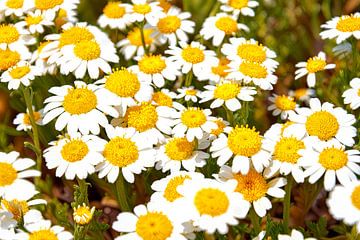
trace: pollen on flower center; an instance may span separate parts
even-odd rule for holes
[[[173,105],[173,101],[171,97],[160,91],[158,92],[153,93],[152,98],[152,99],[157,105],[162,106],[166,106],[171,107]]]
[[[182,195],[178,193],[177,188],[179,186],[183,184],[186,179],[191,179],[190,177],[185,175],[186,176],[177,176],[172,178],[168,183],[165,190],[163,195],[168,201],[173,202],[178,199],[182,197]]]
[[[206,188],[199,190],[196,194],[194,199],[194,203],[198,211],[201,215],[209,215],[213,217],[215,217],[223,214],[226,213],[229,207],[230,203],[229,199],[226,194],[222,191],[218,189],[214,188]]]
[[[142,132],[156,127],[156,124],[158,120],[158,115],[155,106],[149,103],[145,102],[144,102],[140,104],[142,105],[129,107],[127,110],[124,118],[126,123],[128,127],[132,127],[136,129],[137,131]]]
[[[225,58],[224,59],[220,59],[218,66],[214,67],[211,68],[212,72],[213,73],[221,77],[225,77],[230,73],[226,71],[231,68],[227,65],[231,62]]]
[[[360,17],[355,17],[357,16],[349,15],[351,16],[346,16],[341,18],[338,22],[336,26],[336,29],[342,32],[352,32],[359,31],[360,29]]]
[[[249,157],[254,155],[260,151],[262,143],[262,139],[259,133],[259,132],[256,131],[255,127],[251,128],[247,126],[236,126],[229,134],[227,144],[231,151],[236,155],[247,156]]]
[[[29,15],[31,16],[27,16],[25,19],[27,26],[35,25],[40,23],[43,19],[43,17],[41,16],[33,16]]]
[[[86,88],[79,88],[75,89],[69,89],[67,94],[64,98],[63,105],[65,111],[71,114],[82,114],[87,113],[96,108],[97,104],[97,98],[94,92]]]
[[[228,5],[236,9],[241,9],[247,6],[248,6],[248,0],[229,0],[228,4],[230,4]]]
[[[74,54],[81,59],[84,60],[88,61],[96,59],[100,57],[101,51],[99,44],[92,40],[88,40],[90,41],[82,41],[76,44],[74,48]]]
[[[276,143],[274,153],[274,159],[279,161],[282,162],[293,163],[293,164],[297,163],[297,162],[300,157],[298,151],[305,148],[303,141],[299,140],[294,137],[283,137]]]
[[[104,15],[108,17],[108,18],[117,19],[123,17],[125,14],[126,13],[125,8],[120,6],[120,2],[110,2],[104,7],[103,11]]]
[[[181,120],[183,124],[189,128],[194,128],[202,126],[206,121],[206,116],[202,110],[198,108],[189,108],[185,110],[184,110],[182,114],[181,115]]]
[[[326,65],[326,61],[318,57],[314,57],[309,59],[308,60],[306,65],[306,69],[307,69],[309,73],[315,73],[319,71],[324,70],[324,69]]]
[[[8,7],[14,9],[18,9],[23,7],[23,4],[24,0],[7,0],[6,5]]]
[[[261,44],[257,43],[245,43],[240,45],[239,45],[237,49],[237,53],[239,57],[247,61],[261,63],[265,61],[266,59],[266,52],[264,48]]]
[[[59,43],[59,47],[61,47],[72,44],[76,44],[82,41],[89,41],[95,38],[94,37],[94,36],[87,28],[83,27],[76,26],[72,27],[63,31],[60,35]]]
[[[172,234],[173,230],[173,226],[171,222],[167,216],[160,212],[149,212],[145,215],[140,216],[136,224],[136,233],[142,238],[140,239],[153,240],[165,240],[169,238]]]
[[[226,100],[224,101],[235,98],[239,93],[241,89],[241,87],[238,83],[232,82],[231,83],[227,83],[219,85],[217,85],[215,90],[214,93],[214,97],[219,99]]]
[[[241,193],[243,195],[244,199],[250,202],[251,202],[255,201],[265,196],[267,192],[269,187],[266,181],[263,176],[254,170],[251,170],[245,175],[238,174],[234,175],[234,179],[236,180],[238,184],[237,183],[236,191]]]
[[[79,140],[75,139],[77,140],[72,140],[69,142],[68,142],[62,147],[61,154],[64,160],[68,161],[69,162],[77,162],[83,160],[86,155],[88,154],[89,150],[89,149],[86,143],[81,140]]]
[[[140,88],[140,82],[138,79],[137,75],[131,72],[125,68],[121,68],[116,70],[108,76],[106,77],[105,88],[121,97],[134,97],[139,90]]]
[[[151,6],[148,4],[134,4],[133,7],[133,11],[136,13],[145,15],[146,14],[151,12]]]
[[[29,236],[28,240],[58,240],[58,238],[55,233],[51,230],[44,229],[42,230],[35,231],[29,234]]]
[[[26,113],[24,116],[23,123],[27,125],[31,125],[31,123],[29,114]],[[41,116],[40,112],[33,112],[34,121],[37,122],[41,117]]]
[[[253,78],[257,78],[261,79],[262,78],[266,78],[267,74],[267,70],[266,67],[261,64],[254,62],[245,61],[240,64],[239,71],[245,75]]]
[[[40,10],[46,10],[51,9],[57,6],[62,4],[63,2],[63,0],[35,0],[35,7]]]
[[[220,136],[219,135],[224,132],[224,127],[225,129],[226,125],[222,120],[219,119],[214,121],[217,125],[217,128],[216,129],[212,129],[211,131],[211,135],[212,134],[216,136]]]
[[[359,186],[355,187],[355,188],[351,195],[352,204],[359,210],[360,210],[360,186]]]
[[[17,179],[17,172],[16,170],[11,164],[3,162],[0,162],[0,187],[2,187],[10,185]]]
[[[165,17],[160,19],[157,24],[157,27],[161,33],[166,34],[168,34],[175,33],[177,29],[179,29],[181,25],[181,20],[176,16],[167,16]]]
[[[282,95],[281,96],[277,96],[275,100],[275,104],[277,108],[284,111],[289,110],[294,110],[296,106],[296,103],[293,98],[288,96]]]
[[[182,50],[182,58],[187,62],[194,64],[196,64],[204,61],[205,57],[205,55],[204,53],[201,49],[193,47],[188,46]]]
[[[166,67],[166,63],[164,59],[162,59],[161,55],[147,55],[149,56],[145,56],[140,60],[139,60],[138,64],[140,71],[141,71],[147,74],[152,74],[161,73]]]
[[[225,17],[221,17],[215,22],[215,26],[220,30],[224,32],[225,34],[229,35],[234,33],[238,30],[237,23],[233,18],[226,16]]]
[[[19,222],[20,221],[21,221],[24,215],[29,211],[29,207],[26,201],[23,201],[15,199],[10,201],[3,199],[1,201],[1,205],[5,207],[6,210],[12,213],[14,219]],[[1,210],[1,206],[0,205],[0,208]]]
[[[9,44],[15,42],[19,39],[20,35],[16,27],[12,25],[9,25],[3,24],[1,25],[0,26],[0,43],[4,43]]]
[[[185,138],[172,138],[165,146],[165,153],[171,160],[175,160],[180,161],[189,159],[192,155],[194,151],[195,147],[195,143],[194,142],[190,142]]]
[[[306,129],[309,135],[313,136],[317,136],[320,140],[329,140],[334,137],[337,133],[339,129],[339,124],[335,116],[332,114],[326,111],[318,111],[309,116],[305,124]]]
[[[128,33],[127,38],[129,40],[130,44],[138,47],[142,46],[141,31],[139,28],[134,28],[133,30]],[[152,39],[151,35],[153,31],[152,29],[145,29],[143,30],[144,34],[144,39],[145,45],[150,45],[153,41],[153,37]]]
[[[11,67],[16,65],[20,60],[20,55],[18,52],[9,50],[9,49],[4,50],[0,49],[0,70],[3,71],[8,69]]]
[[[120,137],[116,137],[112,139],[105,145],[105,148],[103,152],[104,157],[113,165],[119,167],[124,167],[129,165],[133,163],[138,159],[139,153],[138,148],[134,142],[129,139]]]
[[[348,156],[345,152],[344,150],[332,147],[331,148],[327,148],[322,151],[319,156],[319,162],[325,169],[330,170],[338,170],[345,166],[347,166],[346,165],[348,161]]]
[[[19,66],[14,68],[9,71],[9,75],[14,79],[20,79],[26,75],[30,72],[30,67],[28,66]]]
[[[195,96],[197,94],[197,90],[195,89],[187,89],[185,92],[186,95]]]
[[[76,208],[74,208],[73,217],[76,223],[82,225],[88,224],[92,219],[93,215],[95,209],[91,210],[89,206],[83,205],[85,206],[79,206]]]

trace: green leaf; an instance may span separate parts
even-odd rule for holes
[[[323,217],[319,217],[321,218],[317,221],[319,222],[306,222],[306,226],[307,226],[312,236],[313,236],[319,239],[319,238],[326,237],[328,233],[327,226],[327,220]]]

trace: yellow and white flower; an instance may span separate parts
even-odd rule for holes
[[[316,238],[304,238],[303,234],[299,231],[294,229],[291,231],[291,235],[281,234],[278,235],[278,240],[316,240]]]
[[[355,142],[353,138],[356,136],[356,128],[352,126],[356,122],[354,115],[348,113],[343,109],[339,107],[334,107],[333,104],[326,102],[322,104],[318,98],[312,98],[309,103],[311,108],[304,107],[298,108],[293,112],[289,114],[289,120],[295,124],[290,125],[289,129],[291,128],[294,133],[297,132],[309,136],[316,141],[328,141],[335,138],[343,144],[347,146],[352,146]]]
[[[52,20],[52,16],[47,16],[49,15],[45,12],[43,13],[39,10],[38,10],[34,12],[29,12],[25,18],[24,21],[18,22],[19,26],[26,28],[32,34],[39,33],[43,33],[44,31],[44,27],[48,27],[54,25],[54,23]]]
[[[26,45],[31,45],[35,43],[35,39],[32,37],[28,31],[24,29],[21,23],[18,23],[14,24],[4,24],[0,25],[0,49],[4,50],[9,49],[15,51],[21,52],[23,51],[28,52]]]
[[[120,170],[123,176],[127,182],[132,183],[134,182],[134,174],[140,174],[145,168],[154,166],[156,151],[152,148],[152,144],[144,140],[141,134],[137,132],[134,128],[127,128],[113,127],[110,125],[106,127],[106,132],[109,139],[110,139],[105,145],[102,152],[104,161],[97,166],[96,169],[99,173],[99,178],[102,178],[106,176],[110,183],[114,183],[118,178]]]
[[[73,218],[76,223],[82,225],[89,224],[93,217],[95,211],[95,207],[94,206],[90,209],[91,208],[84,203],[83,202],[83,206],[79,205],[78,206],[73,208],[74,212],[73,213]]]
[[[133,22],[144,22],[146,19],[146,22],[153,26],[154,26],[157,21],[162,15],[163,12],[161,7],[159,6],[159,2],[154,2],[148,3],[147,0],[132,0],[132,7],[130,10],[130,20]]]
[[[290,90],[289,92],[289,96],[293,97],[298,101],[304,102],[307,103],[309,102],[311,98],[315,97],[315,91],[314,89],[306,88],[301,88],[294,90]]]
[[[31,121],[30,120],[29,112],[27,109],[26,113],[20,113],[16,115],[16,117],[13,122],[14,125],[17,125],[16,130],[19,131],[27,131],[32,129]],[[35,122],[38,125],[43,125],[42,121],[43,117],[43,110],[35,111],[35,109],[33,106],[33,114]]]
[[[360,232],[360,181],[356,180],[344,186],[338,185],[334,189],[330,194],[330,196],[327,201],[327,204],[329,208],[329,211],[334,218],[338,220],[344,221],[347,225],[356,225],[358,232]]]
[[[316,81],[316,77],[315,73],[316,73],[320,71],[331,69],[333,69],[337,66],[334,64],[327,64],[326,61],[326,56],[324,52],[319,52],[317,56],[309,58],[306,62],[300,62],[295,65],[298,68],[295,73],[295,80],[296,80],[308,74],[307,79],[307,86],[311,88],[315,86]]]
[[[176,90],[180,93],[177,96],[178,99],[180,99],[184,98],[185,101],[191,101],[195,103],[198,101],[198,98],[201,98],[202,94],[202,93],[200,90],[196,89],[192,86],[188,87],[185,87],[179,88]]]
[[[212,83],[218,83],[222,80],[226,79],[229,73],[228,70],[231,68],[227,65],[231,62],[226,58],[217,58],[217,61],[212,63],[205,69],[200,73],[202,75],[197,76],[199,81],[204,81],[208,80]]]
[[[64,85],[60,87],[53,87],[48,91],[54,95],[45,100],[46,105],[44,109],[44,115],[43,123],[46,124],[56,118],[55,129],[59,131],[63,130],[67,125],[67,130],[69,134],[75,133],[79,130],[82,134],[87,134],[90,132],[96,135],[100,133],[100,124],[103,128],[108,124],[108,120],[106,117],[106,113],[113,117],[118,117],[118,113],[110,100],[106,98],[98,91],[99,87],[93,84],[87,84],[81,81],[74,81],[75,87],[68,85]]]
[[[355,110],[356,109],[360,107],[360,78],[353,78],[350,82],[350,84],[351,88],[347,89],[342,95],[342,96],[344,99],[344,104],[350,104],[351,109]]]
[[[246,25],[239,23],[237,23],[237,18],[233,16],[229,16],[228,14],[224,13],[219,13],[215,16],[211,16],[207,18],[203,24],[202,28],[200,31],[200,35],[202,35],[206,41],[212,38],[212,44],[215,46],[220,46],[223,41],[225,37],[233,36],[241,30],[248,31],[249,31],[249,29]]]
[[[25,50],[23,49],[20,51],[16,50],[12,50],[8,49],[4,50],[0,49],[0,71],[5,71],[12,67],[16,66],[20,61],[24,61],[29,59],[30,57],[31,59],[31,54],[25,46]]]
[[[232,128],[229,125],[231,124],[227,121],[226,121],[220,117],[211,117],[211,122],[212,120],[215,124],[216,122],[217,127],[218,128],[214,129],[210,132],[209,139],[212,141],[217,138],[223,135],[227,132],[230,132]]]
[[[183,106],[179,103],[173,100],[177,98],[177,94],[173,92],[169,91],[169,89],[163,88],[162,87],[161,91],[157,91],[152,94],[152,104],[159,106],[165,106],[171,108],[177,109],[181,109],[182,107]]]
[[[106,6],[104,7],[102,15],[99,16],[98,22],[101,27],[104,28],[108,26],[112,29],[117,29],[124,30],[131,23],[130,18],[130,12],[131,6],[130,4],[122,3],[118,1],[113,1],[115,2],[108,2]]]
[[[77,0],[56,0],[52,1],[44,0],[38,0],[34,1],[34,8],[35,10],[39,10],[46,13],[46,14],[53,15],[53,17],[54,19],[60,9],[75,9],[79,3],[81,1]]]
[[[52,75],[56,74],[57,70],[57,66],[56,63],[51,63],[53,64],[48,63],[48,59],[46,56],[45,58],[40,56],[45,46],[51,42],[48,41],[44,42],[40,42],[38,48],[33,52],[30,63],[35,63],[35,67],[36,66],[41,69],[42,75],[46,75],[48,73]]]
[[[238,17],[239,15],[240,14],[246,16],[255,16],[255,13],[253,9],[251,8],[254,8],[258,6],[260,4],[256,1],[252,0],[219,0],[219,1],[224,4],[219,8],[223,11],[226,12],[232,12],[234,16]]]
[[[199,102],[201,103],[213,100],[209,108],[217,108],[225,104],[226,108],[232,111],[236,111],[241,108],[241,104],[239,100],[246,101],[253,101],[254,99],[253,95],[257,93],[255,87],[250,87],[242,86],[238,82],[232,81],[223,81],[215,86],[211,85],[207,85],[204,87],[207,91],[202,92],[202,100]]]
[[[36,66],[28,64],[30,63],[26,61],[19,61],[15,66],[11,67],[4,72],[2,73],[0,78],[1,82],[5,82],[8,83],[8,88],[9,90],[14,89],[18,89],[21,85],[25,86],[29,86],[32,80],[33,81],[34,80],[36,76],[38,76],[42,75],[42,72],[40,68]]]
[[[20,17],[22,16],[34,6],[34,1],[32,0],[26,0],[22,1],[14,0],[5,0],[0,2],[0,12],[3,12],[5,15],[6,16],[14,15],[18,17]]]
[[[222,166],[232,158],[233,158],[232,165],[233,172],[239,172],[239,171],[243,174],[247,174],[250,169],[250,165],[254,166],[254,167],[258,172],[262,172],[265,167],[269,166],[271,154],[264,149],[263,142],[263,138],[260,133],[256,131],[255,127],[251,128],[247,126],[237,126],[233,128],[227,132],[227,137],[225,134],[221,135],[213,141],[210,149],[213,158],[217,158],[217,165]]]
[[[284,95],[271,94],[273,95],[269,97],[269,100],[272,104],[268,106],[267,110],[269,111],[273,111],[271,115],[276,116],[280,115],[281,119],[284,120],[288,118],[289,113],[294,111],[298,106],[295,101],[293,97]]]
[[[357,39],[360,39],[360,12],[356,12],[356,13],[349,15],[345,15],[340,17],[336,17],[326,22],[325,24],[321,25],[321,28],[326,29],[320,33],[320,36],[324,39],[332,39],[336,38],[336,43],[338,44],[352,36],[353,36]]]

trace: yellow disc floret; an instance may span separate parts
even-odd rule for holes
[[[188,176],[180,176],[182,175],[174,177],[168,182],[168,183],[165,190],[164,191],[164,195],[163,193],[164,198],[171,202],[173,202],[178,199],[182,197],[182,195],[178,193],[177,188],[179,186],[183,184],[186,179],[192,179]]]
[[[309,73],[315,73],[319,71],[324,70],[325,66],[326,66],[326,62],[322,58],[316,57],[315,57],[308,59],[308,60],[306,64],[306,68]]]
[[[63,31],[60,35],[59,43],[59,47],[61,47],[72,44],[76,44],[82,41],[89,41],[95,38],[94,37],[94,36],[87,28],[83,27],[76,26],[72,27]]]
[[[236,191],[241,193],[246,201],[252,202],[258,200],[266,195],[267,192],[269,187],[266,181],[262,175],[254,170],[250,170],[247,175],[243,175],[239,174],[234,175],[234,179],[237,180],[238,184],[237,183]]]
[[[218,85],[217,85],[215,90],[214,91],[214,97],[218,99],[227,100],[229,100],[237,97],[237,96],[240,92],[241,88],[240,84],[239,84],[235,82],[228,82],[230,83],[226,83]]]
[[[275,104],[277,108],[283,111],[292,110],[294,110],[296,106],[296,103],[292,97],[283,95],[282,95],[275,97]]]
[[[31,70],[29,66],[18,66],[13,68],[9,71],[9,75],[14,79],[20,79],[29,73]]]
[[[18,9],[23,7],[24,0],[7,0],[6,2],[6,6],[13,9]]]
[[[63,2],[63,0],[35,0],[35,8],[41,10],[48,10],[53,8],[57,6],[62,4]]]
[[[74,54],[79,58],[83,60],[89,61],[92,60],[99,58],[101,53],[101,49],[98,43],[92,40],[88,41],[82,41],[76,44],[74,48]]]
[[[261,44],[257,43],[245,43],[240,45],[239,45],[237,49],[237,55],[241,58],[247,61],[253,62],[262,63],[266,60],[266,52],[264,48]]]
[[[65,111],[71,114],[83,114],[87,113],[96,108],[97,104],[97,98],[94,92],[86,88],[79,88],[75,89],[69,89],[67,94],[64,98],[63,105]]]
[[[140,60],[139,60],[138,64],[140,71],[145,73],[148,74],[154,74],[161,73],[166,67],[166,63],[164,59],[163,59],[161,55],[146,55]]]
[[[228,196],[222,191],[218,189],[214,188],[205,188],[198,191],[195,196],[194,201],[195,206],[200,214],[203,215],[209,215],[213,217],[219,216],[225,214],[227,211],[229,207],[230,203]]]
[[[297,162],[300,157],[300,153],[299,155],[298,151],[305,148],[303,141],[296,139],[298,138],[292,137],[283,137],[276,143],[273,155],[274,155],[274,159],[279,161],[282,162],[293,163],[293,164],[297,163]]]
[[[225,77],[230,73],[226,70],[228,70],[231,68],[227,65],[231,62],[227,59],[225,58],[221,58],[223,59],[220,59],[219,64],[216,66],[211,68],[213,74],[217,75],[224,78]]]
[[[228,16],[224,16],[226,17],[221,17],[215,22],[215,26],[220,30],[224,32],[226,35],[230,35],[234,33],[238,30],[237,23],[234,19]]]
[[[235,9],[241,9],[248,6],[248,0],[229,0],[228,2],[229,6],[233,7]]]
[[[134,4],[133,7],[133,11],[136,13],[144,15],[151,12],[151,6],[148,4]]]
[[[17,179],[17,172],[15,168],[10,164],[5,162],[0,162],[0,187],[2,187],[10,185]]]
[[[218,119],[214,121],[217,125],[217,128],[212,130],[211,129],[211,134],[216,135],[214,136],[218,136],[222,133],[223,133],[226,126],[226,125],[223,120],[219,119]]]
[[[254,62],[245,61],[240,64],[239,71],[245,75],[253,78],[257,78],[259,79],[266,78],[267,74],[267,70],[265,66],[261,64]]]
[[[143,132],[150,129],[156,128],[156,124],[158,120],[158,115],[155,106],[149,103],[145,102],[144,102],[140,104],[142,105],[137,106],[133,106],[128,108],[125,115],[125,123],[126,121],[128,127],[132,127],[136,129],[137,131],[142,132]]]
[[[52,230],[45,229],[41,230],[35,231],[29,234],[29,236],[28,240],[59,240],[55,233]]]
[[[176,16],[167,16],[165,17],[160,19],[157,24],[157,27],[160,32],[164,34],[169,34],[174,33],[180,28],[181,24],[181,20]]]
[[[355,187],[351,195],[352,204],[359,210],[360,210],[360,186],[356,186],[358,187]]]
[[[160,91],[158,92],[154,92],[152,96],[152,99],[157,105],[162,106],[166,106],[171,107],[173,105],[173,101],[171,97],[164,93]]]
[[[165,146],[165,154],[172,160],[180,161],[189,159],[192,155],[194,151],[195,147],[195,143],[194,142],[190,142],[185,138],[172,138]]]
[[[24,114],[23,123],[26,125],[31,125],[30,117],[28,113],[26,113]],[[33,112],[34,121],[37,122],[41,117],[41,116],[40,112]]]
[[[227,144],[231,151],[236,155],[244,156],[248,156],[249,157],[254,155],[260,151],[262,144],[262,138],[255,128],[250,128],[247,126],[239,126],[241,127],[236,126],[229,134]]]
[[[342,32],[351,32],[360,31],[360,18],[359,16],[349,15],[351,16],[347,16],[341,17],[336,26],[336,29]]]
[[[11,67],[15,66],[20,60],[20,55],[18,52],[9,50],[9,49],[4,50],[0,49],[0,70],[2,71],[6,70]]]
[[[318,111],[309,116],[305,124],[306,129],[309,135],[313,136],[317,136],[320,140],[329,140],[334,137],[337,133],[339,129],[339,124],[337,118],[332,114],[326,111]]]
[[[76,208],[74,208],[73,216],[74,220],[77,224],[84,225],[89,223],[92,219],[95,209],[95,208],[90,209],[90,207],[85,205],[81,206],[80,205]]]
[[[134,142],[129,139],[120,137],[116,137],[112,139],[105,145],[105,148],[103,152],[104,157],[113,165],[119,167],[124,167],[129,165],[133,163],[138,159],[139,155],[139,153],[138,148]]]
[[[324,149],[320,154],[319,157],[319,162],[325,169],[330,170],[338,170],[342,168],[347,165],[348,160],[348,156],[343,149],[334,148],[334,147]]]
[[[124,16],[126,12],[124,7],[120,6],[120,2],[108,2],[108,4],[104,7],[103,12],[105,16],[112,19],[116,19],[120,18]]]
[[[81,140],[75,139],[77,140],[72,140],[68,142],[62,147],[61,154],[64,160],[68,162],[77,162],[83,160],[86,155],[88,154],[89,150],[89,149],[86,143]]]
[[[3,24],[1,25],[0,26],[0,43],[3,43],[10,44],[17,41],[19,39],[20,35],[20,34],[15,26],[11,25]]]
[[[200,49],[195,47],[192,47],[188,46],[182,50],[182,58],[187,62],[194,64],[196,64],[204,61],[205,57],[205,56],[204,52]]]
[[[149,212],[145,215],[140,216],[136,224],[136,233],[142,238],[140,239],[153,240],[165,240],[169,238],[172,234],[173,228],[173,226],[171,222],[167,216],[160,212]]]
[[[141,35],[141,31],[140,29],[136,27],[128,33],[127,38],[129,40],[130,44],[135,46],[139,47],[143,45]],[[151,35],[153,31],[152,29],[144,29],[143,31],[144,35],[144,39],[145,45],[150,45],[153,41],[153,37],[152,39]]]
[[[4,206],[5,210],[6,210],[12,213],[14,219],[19,222],[20,221],[21,221],[24,215],[29,211],[29,207],[26,201],[19,200],[15,199],[10,201],[3,199],[2,199],[0,209],[2,208],[1,206]]]
[[[308,89],[306,88],[301,88],[299,89],[298,89],[294,91],[294,95],[295,99],[299,99],[298,100],[302,98],[303,97],[305,97],[308,93]]]
[[[125,68],[120,68],[122,69],[117,69],[112,73],[108,76],[106,77],[105,88],[114,93],[120,97],[134,97],[139,90],[140,88],[140,82],[136,74],[130,71]]]
[[[32,16],[30,15],[25,18],[25,19],[27,26],[35,25],[40,23],[43,19],[43,17],[41,16]]]
[[[201,109],[197,108],[189,108],[185,110],[184,110],[181,115],[181,121],[186,127],[190,128],[194,128],[202,126],[205,123],[207,119],[205,114]]]

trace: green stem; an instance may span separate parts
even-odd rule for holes
[[[255,235],[258,235],[259,234],[261,230],[260,221],[261,220],[259,216],[256,213],[254,209],[254,207],[251,207],[249,212],[249,216],[255,232]]]
[[[192,69],[186,76],[185,82],[185,86],[187,87],[191,86],[192,82],[193,74]]]
[[[144,23],[141,23],[140,27],[141,39],[144,50],[146,55],[150,54],[149,53],[149,50],[146,45],[144,31]]]
[[[80,205],[84,204],[89,205],[88,194],[88,186],[87,182],[83,179],[81,179],[77,178],[78,185],[78,193],[76,193],[77,191],[75,191],[74,198],[74,202],[73,206],[77,207]],[[75,223],[74,234],[74,240],[81,240],[85,239],[86,233],[87,235],[88,225],[83,225]]]
[[[125,181],[121,172],[119,175],[117,181],[115,182],[116,194],[117,201],[122,211],[131,211],[131,209],[128,201],[128,197],[125,184]]]
[[[87,205],[89,205],[88,194],[88,183],[83,179],[78,179],[77,177],[78,187],[79,185],[80,196],[77,200],[79,205],[85,203]]]
[[[226,119],[230,124],[232,127],[234,123],[234,116],[232,111],[230,111],[225,105],[223,106],[226,112]]]
[[[285,187],[285,194],[283,206],[283,220],[284,226],[286,233],[289,233],[289,225],[290,215],[291,197],[291,192],[293,183],[293,179],[291,175],[288,175],[287,180],[287,184]]]
[[[242,125],[246,125],[247,123],[248,118],[249,114],[249,102],[245,101],[244,101],[242,105],[242,108],[240,110],[240,117],[241,123]]]

